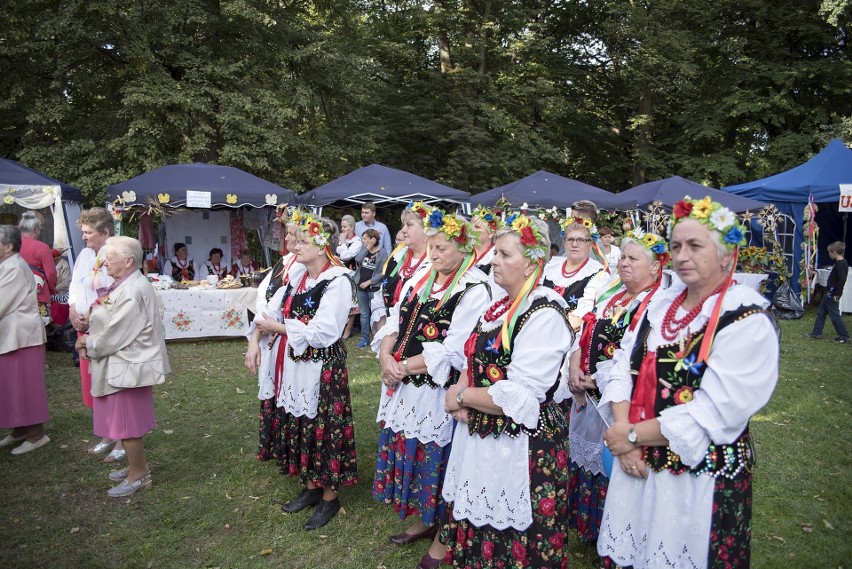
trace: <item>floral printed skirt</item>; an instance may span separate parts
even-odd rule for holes
[[[257,456],[259,461],[265,461],[273,459],[277,459],[280,445],[281,421],[281,414],[275,403],[275,397],[260,401],[259,426],[259,440]]]
[[[568,567],[567,509],[568,465],[567,430],[559,428],[551,436],[531,437],[529,445],[530,489],[533,523],[524,531],[508,528],[501,531],[488,525],[477,527],[465,520],[456,521],[452,514],[452,504],[447,505],[446,523],[441,527],[440,540],[448,549],[444,563],[459,568],[489,569],[494,568],[564,568]]]
[[[278,451],[278,464],[282,474],[299,477],[303,485],[308,482],[335,490],[340,487],[357,483],[357,469],[353,419],[347,371],[344,360],[331,359],[323,365],[316,418],[294,416],[280,408],[281,424],[280,445]]]
[[[569,470],[569,524],[571,528],[577,529],[582,542],[587,544],[596,542],[599,534],[600,525],[602,520],[609,479],[602,473],[596,475],[572,461]]]
[[[419,516],[425,525],[431,525],[441,519],[446,505],[441,497],[441,491],[452,444],[441,447],[435,443],[423,443],[415,438],[407,440],[404,433],[396,433],[382,425],[379,435],[378,452],[372,495],[374,499],[393,505],[401,520],[410,515]]]

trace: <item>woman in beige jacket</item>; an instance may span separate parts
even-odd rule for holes
[[[78,339],[77,347],[81,357],[91,360],[94,431],[97,436],[121,439],[128,459],[128,467],[110,472],[109,479],[120,483],[108,491],[109,497],[126,497],[151,486],[151,476],[146,460],[142,437],[156,427],[152,386],[163,382],[170,370],[159,303],[154,289],[141,272],[143,256],[138,240],[127,237],[114,237],[107,240],[105,246],[105,266],[109,275],[115,281],[108,288],[100,290],[91,312],[89,331]]]

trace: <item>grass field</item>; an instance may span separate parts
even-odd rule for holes
[[[298,481],[278,474],[274,464],[256,462],[257,414],[256,381],[242,366],[243,341],[169,343],[173,375],[154,391],[159,428],[145,439],[154,482],[153,488],[128,500],[107,499],[109,467],[84,452],[93,442],[90,412],[81,405],[79,375],[68,354],[49,353],[47,379],[51,420],[45,427],[53,442],[42,449],[20,457],[0,452],[0,568],[152,567],[173,568],[413,568],[425,550],[423,542],[402,549],[389,544],[386,536],[406,528],[389,507],[370,499],[377,433],[375,418],[379,389],[376,360],[350,340],[349,364],[358,446],[360,484],[341,493],[344,510],[328,527],[306,533],[301,527],[311,512],[283,515],[278,504],[298,493]],[[852,514],[849,404],[852,391],[852,347],[803,337],[813,324],[813,309],[802,320],[782,322],[781,378],[770,404],[753,420],[752,429],[758,447],[754,502],[752,564],[759,568],[850,567]],[[571,541],[573,569],[590,569],[594,552]],[[829,323],[824,336],[834,337]]]

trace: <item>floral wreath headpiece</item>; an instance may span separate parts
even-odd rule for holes
[[[671,236],[671,232],[676,224],[686,219],[695,219],[710,229],[718,231],[721,235],[720,242],[730,251],[735,248],[746,244],[745,233],[745,228],[737,219],[736,215],[727,208],[707,196],[699,200],[695,200],[686,195],[684,199],[674,204],[671,222],[669,228],[669,240]]]
[[[508,215],[505,220],[506,226],[519,236],[524,256],[533,261],[539,261],[544,259],[546,252],[543,242],[543,235],[537,226],[531,223],[531,218],[524,214],[517,212],[513,212]]]
[[[668,245],[665,239],[655,233],[645,232],[637,228],[626,233],[625,237],[630,238],[650,251],[654,253],[663,266],[667,264],[670,258],[668,250]]]
[[[471,218],[474,219],[479,219],[485,222],[489,227],[492,232],[495,232],[502,228],[504,224],[501,217],[503,212],[498,208],[489,208],[480,205],[473,210]]]
[[[592,220],[588,218],[576,216],[568,217],[558,223],[563,234],[570,225],[575,223],[581,225],[587,229],[593,241],[598,241],[599,237],[598,229]]]
[[[331,248],[331,239],[330,235],[323,225],[322,219],[311,213],[294,210],[291,216],[291,220],[297,224],[298,229],[306,234],[318,248],[324,250],[330,262],[334,264],[340,265],[341,263]]]
[[[427,204],[421,201],[416,201],[408,203],[406,210],[417,215],[421,220],[425,220],[430,214],[433,208]]]
[[[297,208],[292,208],[287,206],[287,204],[280,204],[276,206],[274,221],[279,223],[284,224],[291,220],[292,213],[298,211]]]
[[[467,253],[472,252],[478,241],[477,233],[472,227],[469,222],[458,216],[456,214],[446,213],[437,208],[433,208],[428,216],[423,219],[423,225],[425,230],[432,229],[444,234],[449,240],[454,242],[460,249]]]

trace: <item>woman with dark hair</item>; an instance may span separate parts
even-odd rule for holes
[[[353,419],[346,364],[346,348],[341,336],[354,300],[354,287],[349,270],[344,267],[331,248],[337,241],[337,227],[330,220],[296,212],[292,218],[297,227],[294,251],[298,262],[290,271],[288,284],[278,290],[269,303],[269,310],[255,318],[246,356],[246,367],[255,374],[260,363],[260,342],[271,344],[274,357],[271,380],[272,394],[277,403],[280,435],[277,451],[281,473],[299,477],[304,489],[298,496],[282,505],[282,511],[293,514],[315,505],[314,513],[303,526],[308,531],[326,525],[340,509],[339,489],[357,483],[357,474]]]
[[[388,254],[380,245],[380,233],[374,229],[366,229],[361,237],[361,247],[354,258],[356,267],[355,273],[361,332],[362,338],[357,347],[362,348],[369,346],[371,334],[370,325],[370,307],[373,296],[378,290],[383,277],[381,270],[388,258]]]
[[[194,280],[195,274],[194,260],[188,256],[188,249],[185,243],[178,242],[174,244],[173,248],[174,252],[174,256],[167,261],[166,270],[166,274],[169,274],[175,282],[190,281]]]
[[[35,282],[28,264],[19,256],[22,240],[20,231],[12,226],[0,224],[0,291],[0,328],[3,332],[0,336],[0,369],[4,370],[0,376],[0,428],[11,428],[12,432],[0,441],[0,447],[6,447],[19,442],[23,443],[12,450],[12,454],[19,455],[36,449],[51,441],[44,433],[43,424],[49,420],[45,386],[45,348],[46,334],[38,310]]]
[[[223,261],[223,250],[219,248],[213,248],[210,251],[208,260],[203,263],[199,271],[199,276],[200,280],[204,280],[209,276],[216,276],[217,280],[221,280],[229,274],[228,266],[226,262]]]

